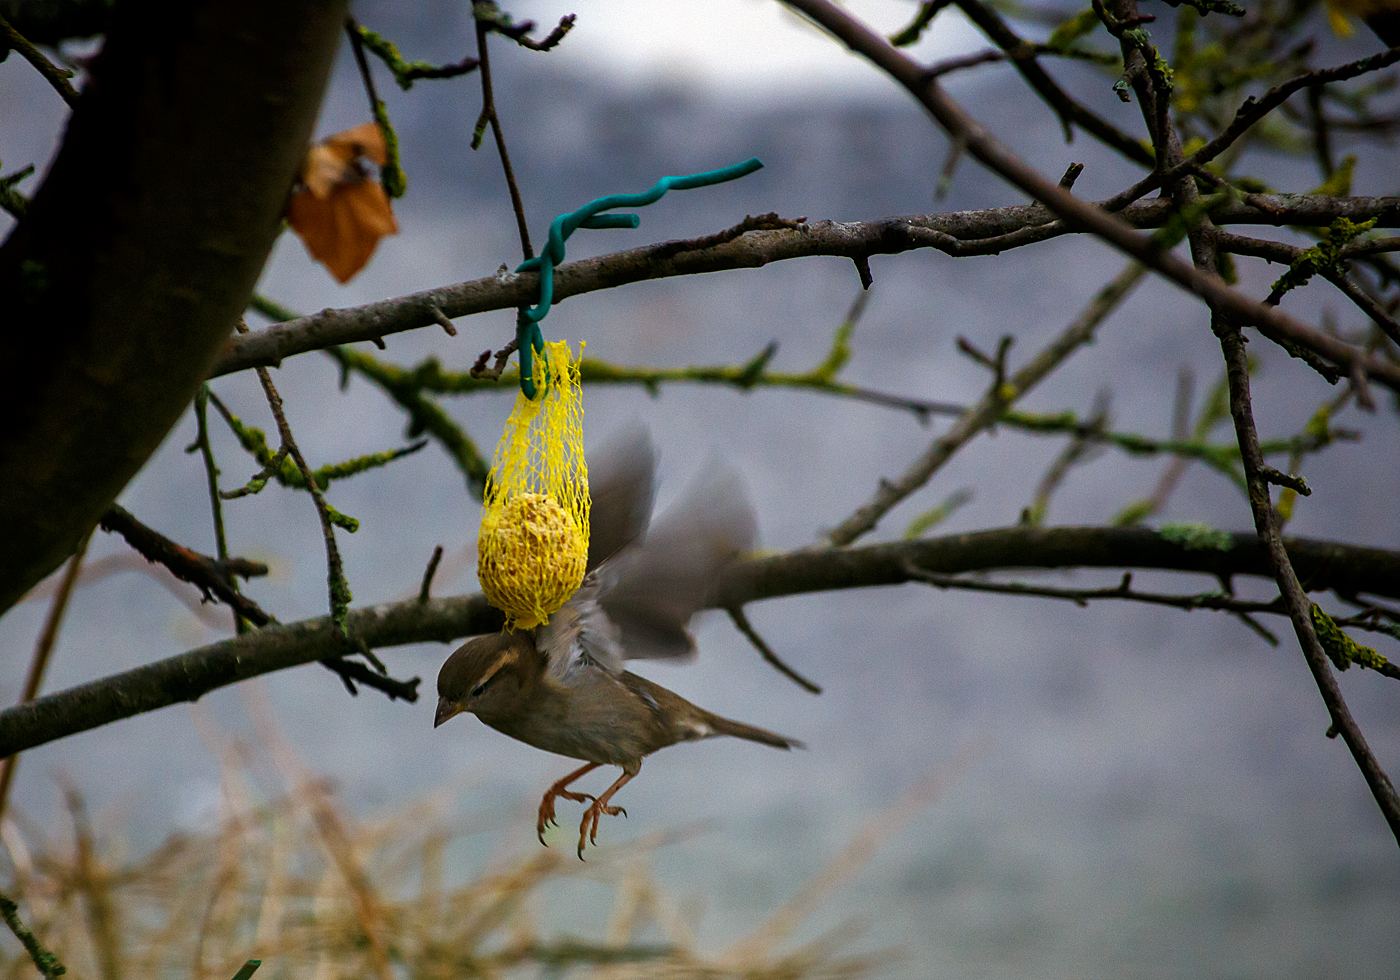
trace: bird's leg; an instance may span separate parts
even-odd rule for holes
[[[544,834],[547,826],[555,822],[555,810],[554,805],[556,798],[561,797],[578,803],[596,799],[591,795],[569,791],[566,786],[601,765],[601,763],[590,763],[567,775],[553,784],[544,795],[539,807],[537,828],[540,841],[544,844]]]
[[[601,814],[627,816],[624,808],[616,806],[609,806],[608,802],[616,792],[636,775],[638,770],[623,773],[611,786],[586,809],[580,828],[580,836],[578,854],[582,860],[586,840],[596,845],[596,831]]]

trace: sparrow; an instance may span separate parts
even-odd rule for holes
[[[674,507],[649,527],[654,496],[656,454],[646,430],[638,425],[611,442],[589,464],[592,502],[587,570],[580,588],[544,625],[472,638],[450,655],[439,672],[435,728],[460,713],[471,712],[490,727],[537,748],[586,762],[550,786],[539,804],[537,830],[542,844],[547,826],[555,821],[555,800],[589,802],[580,825],[578,855],[582,859],[586,843],[595,843],[600,816],[627,813],[609,802],[640,771],[643,757],[675,743],[728,735],[787,750],[804,747],[801,742],[708,712],[653,682],[623,669],[627,659],[692,659],[697,649],[687,627],[730,562],[754,547],[757,523],[738,474],[724,464],[711,464]],[[604,765],[620,766],[623,774],[598,797],[568,789],[575,780]]]

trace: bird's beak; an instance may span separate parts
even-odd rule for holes
[[[460,703],[440,697],[437,706],[434,723],[435,728],[465,710]]]

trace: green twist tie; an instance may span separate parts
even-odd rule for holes
[[[537,393],[533,378],[533,355],[535,351],[544,352],[544,342],[539,324],[552,307],[555,267],[564,260],[565,242],[576,229],[636,229],[641,222],[637,214],[601,214],[611,209],[640,207],[654,203],[671,190],[683,190],[713,185],[745,176],[763,167],[757,158],[720,169],[690,175],[662,177],[649,191],[637,194],[620,194],[601,197],[573,212],[556,217],[550,225],[548,241],[540,256],[527,260],[517,267],[516,272],[536,271],[540,273],[540,298],[537,307],[520,309],[517,320],[517,343],[519,354],[520,388],[527,398],[534,400]]]

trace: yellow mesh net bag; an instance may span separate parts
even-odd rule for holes
[[[496,450],[486,491],[478,544],[478,577],[487,600],[506,614],[508,628],[528,629],[545,622],[575,592],[584,577],[588,551],[590,502],[587,471],[581,444],[582,405],[579,366],[565,341],[546,342],[544,355],[534,358],[533,377],[540,397],[534,401],[519,393]]]

